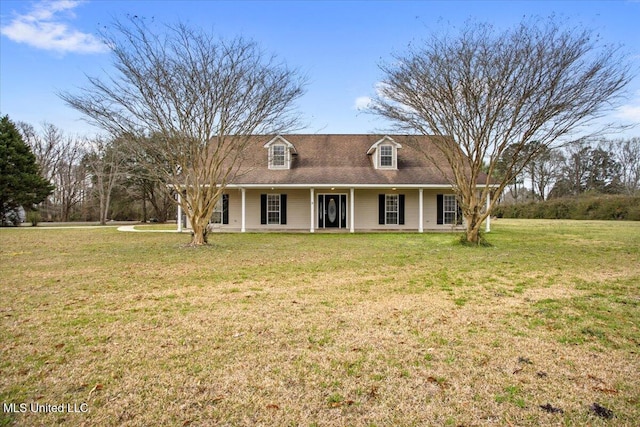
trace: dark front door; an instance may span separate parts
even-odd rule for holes
[[[325,228],[335,228],[339,227],[340,223],[340,195],[325,195],[324,205],[325,211],[324,220],[324,224]]]
[[[318,199],[319,226],[325,228],[342,228],[346,227],[346,195],[330,194],[321,194]]]

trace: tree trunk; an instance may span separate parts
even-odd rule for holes
[[[480,244],[480,232],[481,222],[478,221],[478,217],[473,220],[475,221],[473,226],[468,226],[465,233],[466,237],[466,242],[476,246]]]
[[[466,243],[474,245],[478,245],[480,242],[480,229],[481,225],[480,216],[479,212],[474,211],[469,214],[465,215],[466,225],[465,235],[466,237]]]
[[[109,215],[108,214],[110,208],[111,194],[111,189],[109,189],[109,190],[105,197],[105,202],[103,218],[103,224],[106,224]]]
[[[463,213],[466,223],[465,235],[466,243],[476,246],[480,244],[481,241],[480,236],[480,231],[483,219],[481,199],[476,193],[475,188],[466,194],[462,194],[463,208]]]
[[[147,192],[146,187],[146,183],[143,183],[142,188],[142,208],[143,218],[142,222],[147,224],[147,215],[146,202],[147,196],[146,198]]]
[[[104,196],[105,195],[101,194],[99,196],[99,212],[100,222],[101,226],[106,224],[106,210]]]
[[[189,218],[191,223],[192,231],[192,239],[190,243],[191,246],[202,246],[208,244],[207,238],[207,234],[208,220],[206,217],[197,217],[194,215]]]

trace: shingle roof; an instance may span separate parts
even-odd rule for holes
[[[401,145],[397,153],[397,170],[375,169],[370,156],[366,153],[373,144],[386,136],[379,134],[293,134],[281,136],[295,146],[297,154],[292,157],[291,168],[274,170],[268,168],[268,150],[262,146],[275,136],[255,136],[246,153],[246,158],[241,165],[242,173],[238,174],[230,183],[238,185],[263,184],[279,185],[302,184],[359,185],[412,185],[419,184],[448,186],[449,182],[443,174],[414,147],[417,143],[422,149],[433,152],[435,148],[430,146],[434,137],[425,136],[387,135]],[[439,159],[443,170],[449,170],[441,155],[435,157]]]

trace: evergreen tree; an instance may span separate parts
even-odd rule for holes
[[[28,145],[24,141],[15,124],[5,115],[0,120],[0,222],[4,225],[18,223],[18,210],[21,206],[24,210],[32,210],[36,204],[41,203],[52,192],[54,187],[42,177],[34,155]]]

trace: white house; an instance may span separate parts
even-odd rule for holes
[[[295,135],[255,136],[235,177],[227,186],[211,220],[211,228],[217,230],[240,231],[301,231],[342,230],[346,232],[367,231],[400,231],[453,230],[463,228],[463,219],[449,179],[441,171],[450,169],[441,155],[439,167],[428,161],[419,150],[435,150],[431,143],[435,137],[402,135],[342,134],[293,134]],[[481,176],[478,186],[486,184],[486,176]],[[178,218],[183,218],[179,208]]]

